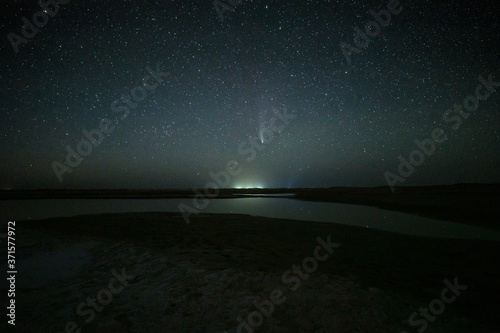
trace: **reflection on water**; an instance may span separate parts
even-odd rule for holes
[[[467,225],[436,220],[393,211],[382,210],[374,207],[334,203],[312,202],[283,198],[248,197],[232,199],[212,199],[202,213],[227,213],[244,214],[276,218],[336,223],[420,236],[473,239],[483,239],[500,241],[500,232]],[[178,204],[183,203],[192,207],[192,199],[60,199],[51,200],[17,200],[0,202],[0,212],[2,221],[29,219],[42,219],[50,217],[106,213],[141,212],[178,212]]]
[[[241,197],[291,197],[295,196],[295,193],[277,193],[275,194],[233,194],[234,196]]]

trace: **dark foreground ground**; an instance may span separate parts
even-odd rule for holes
[[[180,215],[171,213],[131,213],[123,214],[78,216],[71,218],[56,218],[40,221],[18,221],[16,227],[17,240],[16,331],[21,332],[64,332],[67,324],[70,332],[186,332],[236,332],[239,317],[247,320],[250,313],[257,327],[240,328],[239,332],[321,332],[417,332],[425,327],[425,332],[500,332],[498,317],[498,301],[500,297],[500,271],[498,267],[500,244],[483,241],[449,240],[422,238],[327,223],[298,222],[238,215],[193,215],[191,224],[186,225]],[[452,283],[456,277],[458,284],[468,286],[449,304],[440,302],[446,279]],[[317,268],[309,257],[314,257],[319,238],[342,244],[330,254],[321,247]],[[280,290],[283,294],[272,298],[283,303],[263,308],[262,324],[254,302],[270,301],[273,290]],[[438,315],[428,312],[428,319],[416,314],[414,325],[409,325],[409,316],[428,306],[437,306]],[[287,273],[292,267],[304,263],[311,272],[306,276],[303,267],[300,274]],[[124,273],[127,277],[122,284],[114,281],[115,275]],[[453,298],[453,293],[445,292],[444,297]],[[91,304],[93,298],[97,299],[94,310]]]

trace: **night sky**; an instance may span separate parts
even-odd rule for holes
[[[202,187],[211,180],[210,174],[226,169],[228,161],[237,161],[242,172],[231,177],[229,187],[290,187],[385,186],[387,171],[399,177],[400,154],[406,161],[417,147],[415,140],[431,139],[434,129],[442,129],[447,138],[427,157],[400,185],[448,184],[466,182],[500,182],[500,86],[480,87],[481,96],[490,95],[473,111],[449,111],[469,97],[473,105],[480,76],[500,83],[500,3],[496,1],[402,1],[386,26],[362,48],[355,46],[354,35],[358,26],[364,33],[367,22],[376,20],[370,13],[388,9],[388,1],[242,1],[220,18],[211,0],[185,1],[101,1],[73,0],[47,11],[48,22],[35,35],[14,47],[8,35],[22,37],[23,16],[31,23],[41,7],[34,1],[2,1],[0,8],[0,69],[1,91],[0,122],[0,188],[179,188]],[[99,129],[103,123],[108,131],[90,153],[85,144],[79,146],[87,155],[71,170],[67,163],[67,146],[76,152],[78,143],[86,137],[81,132]],[[349,62],[343,53],[348,43],[353,50]],[[275,130],[269,130],[272,118]],[[137,99],[130,99],[133,90]]]

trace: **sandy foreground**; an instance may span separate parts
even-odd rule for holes
[[[480,241],[434,239],[408,236],[336,224],[291,221],[240,215],[200,215],[192,217],[192,223],[187,225],[178,213],[130,213],[126,214],[92,215],[34,221],[18,221],[16,227],[16,259],[18,270],[16,285],[16,327],[8,326],[8,331],[29,332],[323,332],[444,332],[500,332],[498,317],[498,301],[500,297],[499,243]],[[434,316],[430,311],[428,320],[422,315],[416,315],[413,327],[408,318],[421,307],[437,306],[448,281],[453,284],[454,278],[467,289],[461,291]],[[298,273],[291,272],[294,265],[303,266]],[[329,240],[340,247],[325,247]],[[1,271],[6,272],[6,264],[2,262]],[[445,296],[450,298],[455,295],[449,291]],[[7,293],[2,283],[2,296]],[[2,308],[7,305],[3,296]]]

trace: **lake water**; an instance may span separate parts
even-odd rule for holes
[[[411,235],[444,238],[477,239],[500,241],[500,232],[488,229],[461,224],[436,220],[398,212],[379,209],[374,207],[333,203],[303,201],[284,198],[248,197],[232,199],[211,199],[207,207],[200,212],[205,213],[232,213],[277,218],[334,223],[388,231]],[[109,213],[142,212],[178,212],[178,204],[183,203],[192,207],[192,199],[51,199],[49,200],[16,200],[0,202],[0,213],[1,221],[30,219],[43,219],[51,217],[59,217],[90,214]]]

